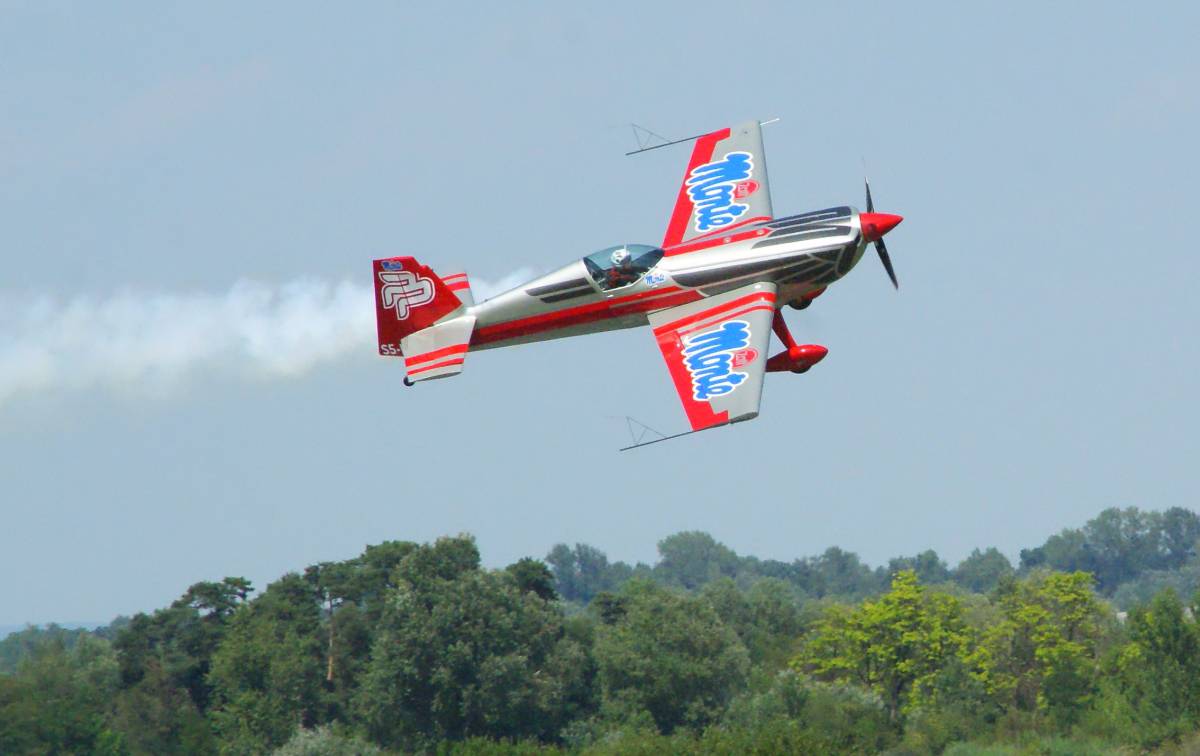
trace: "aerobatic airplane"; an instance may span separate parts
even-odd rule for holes
[[[801,310],[855,266],[869,244],[873,244],[891,281],[899,287],[882,237],[902,221],[902,216],[875,212],[868,183],[865,213],[847,206],[776,218],[772,210],[759,121],[698,136],[661,246],[628,243],[604,249],[483,302],[475,304],[466,273],[440,275],[410,256],[374,260],[379,354],[404,358],[407,384],[461,373],[467,352],[649,324],[659,346],[693,432],[757,417],[765,372],[805,372],[827,355],[825,346],[796,344],[780,309],[786,304]],[[776,355],[766,358],[772,329],[785,347]]]

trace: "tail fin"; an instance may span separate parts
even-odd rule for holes
[[[400,342],[406,336],[429,327],[462,307],[463,303],[443,280],[428,267],[421,264],[411,257],[397,257],[375,260],[373,264],[379,351],[382,355],[397,356],[401,354]]]

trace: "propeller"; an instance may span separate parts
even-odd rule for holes
[[[884,235],[903,220],[902,216],[884,213],[876,213],[868,180],[864,178],[866,197],[866,213],[860,213],[860,223],[864,237],[868,241],[873,242],[882,264],[895,288],[898,289],[898,283],[890,257],[883,239]]]

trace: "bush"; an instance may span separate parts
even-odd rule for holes
[[[385,754],[382,749],[359,738],[337,734],[329,726],[321,726],[314,729],[299,729],[287,743],[273,751],[273,756],[373,756]]]

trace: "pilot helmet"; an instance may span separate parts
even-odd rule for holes
[[[611,260],[614,267],[620,267],[630,259],[630,253],[626,248],[622,247],[614,251],[611,256]]]

